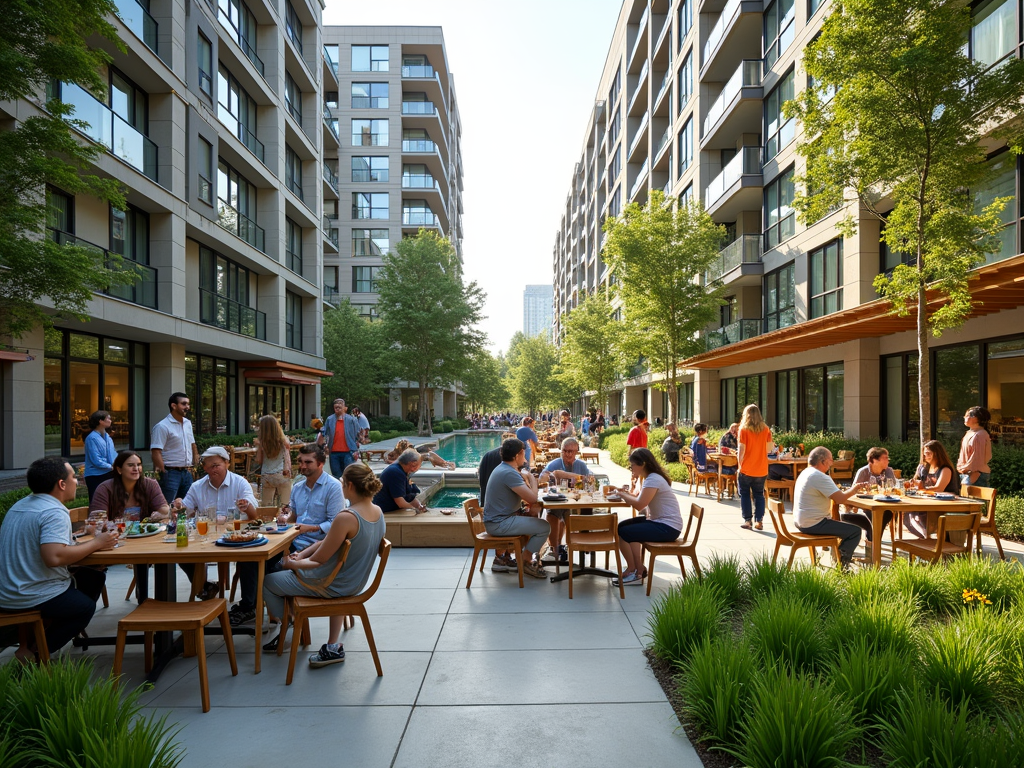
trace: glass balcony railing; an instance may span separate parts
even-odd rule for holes
[[[237,122],[236,134],[239,139],[260,161],[265,164],[265,148],[262,142],[260,142],[254,133],[240,121]]]
[[[84,123],[75,127],[94,141],[102,145],[110,152],[151,179],[157,182],[157,145],[142,133],[81,87],[72,84],[55,83],[48,90],[48,98],[55,98],[74,108],[74,112],[67,118]]]
[[[663,151],[671,143],[672,131],[671,124],[665,131],[659,139],[656,148],[655,157],[659,159]]]
[[[649,8],[645,7],[644,11],[638,23],[638,29],[636,38],[630,52],[629,59],[631,61],[636,53],[639,45],[642,40],[643,36],[649,17]]]
[[[266,314],[208,290],[200,289],[201,301],[200,322],[209,325],[257,339],[266,340]]]
[[[339,306],[341,300],[339,291],[334,287],[325,285],[323,288],[323,301],[336,308]]]
[[[336,77],[338,77],[339,71],[339,62],[334,61],[327,46],[323,46],[324,54],[324,59]]]
[[[142,5],[136,0],[114,0],[117,15],[129,29],[151,49],[154,53],[158,53],[158,23]]]
[[[260,75],[265,77],[265,67],[264,63],[257,53],[252,44],[243,36],[239,33],[237,40],[239,44],[246,56],[257,70],[259,71]]]
[[[648,124],[650,115],[649,110],[643,114],[638,128],[631,142],[628,152],[628,156],[631,156],[637,147],[640,141],[645,134],[645,130]]]
[[[715,262],[705,271],[705,283],[708,284],[720,279],[724,276],[744,263],[760,263],[762,259],[762,235],[744,234],[721,250]]]
[[[123,285],[113,285],[103,292],[107,295],[122,299],[138,305],[153,309],[157,309],[157,285],[158,273],[156,269],[144,264],[122,257],[119,266],[115,266],[112,252],[95,244],[59,230],[49,229],[48,236],[57,243],[77,246],[86,249],[104,257],[105,265],[108,269],[134,273],[138,279],[133,284]]]
[[[654,100],[654,104],[658,104],[665,93],[669,88],[672,82],[674,73],[671,67],[665,72],[656,96]]]
[[[339,181],[337,175],[330,166],[325,163],[322,167],[323,169],[323,177],[334,190],[335,192],[339,192]]]
[[[756,337],[761,334],[762,324],[761,318],[755,319],[742,319],[705,334],[705,349],[709,351],[743,340]]]
[[[322,220],[322,228],[325,238],[332,242],[336,248],[339,246],[339,231],[335,224],[336,220],[325,215]]]
[[[635,103],[642,94],[646,93],[645,89],[642,87],[647,76],[649,68],[649,63],[645,61],[645,62],[639,73],[637,81],[637,86],[630,98],[627,109],[631,112]]]
[[[402,66],[401,73],[403,78],[435,78],[435,69],[430,65],[411,65],[409,66]]]
[[[412,152],[421,153],[431,153],[437,151],[437,146],[432,140],[403,140],[402,145],[402,151],[412,153]]]
[[[429,189],[440,190],[439,182],[430,174],[403,174],[402,179],[402,187],[408,189]]]
[[[645,184],[648,176],[650,159],[648,157],[644,162],[630,190],[629,197],[632,201],[632,199],[640,188]]]
[[[326,103],[323,106],[323,116],[324,124],[340,143],[340,136],[338,131],[337,122]]]
[[[729,78],[715,102],[711,105],[703,124],[704,134],[706,137],[710,130],[724,114],[726,109],[736,97],[743,87],[756,87],[761,85],[761,60],[744,60],[734,74]]]
[[[239,237],[262,252],[265,252],[265,231],[249,218],[235,209],[222,199],[218,197],[218,222],[223,228]]]
[[[402,115],[436,115],[436,109],[432,101],[417,101],[415,102],[402,102]]]
[[[702,65],[706,65],[710,59],[712,54],[721,42],[729,25],[739,10],[740,4],[740,0],[728,0],[719,17],[716,23],[713,27],[705,44],[703,51],[703,56]]]
[[[709,184],[706,190],[705,205],[710,206],[721,198],[729,188],[747,174],[760,174],[762,170],[760,147],[743,147],[742,152],[736,155]]]
[[[439,227],[438,217],[430,211],[426,211],[404,210],[402,216],[402,225],[404,226]]]

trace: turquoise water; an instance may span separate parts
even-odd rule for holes
[[[455,462],[458,468],[476,468],[484,454],[491,450],[500,446],[501,440],[501,433],[496,432],[491,434],[473,435],[458,434],[442,443],[436,452],[440,456],[446,460]]]
[[[432,508],[456,508],[461,509],[464,501],[470,499],[479,497],[479,488],[459,488],[449,487],[441,490],[428,501],[428,506]]]

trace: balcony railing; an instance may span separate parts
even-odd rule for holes
[[[127,27],[155,53],[158,53],[158,23],[142,5],[136,0],[114,0],[117,15]]]
[[[340,137],[337,125],[337,121],[333,116],[329,107],[324,102],[323,109],[323,120],[325,125],[340,143]]]
[[[430,174],[403,174],[402,179],[402,187],[408,189],[429,189],[440,190],[439,182]]]
[[[422,101],[408,102],[402,101],[402,115],[435,115],[437,111],[432,101]]]
[[[637,81],[637,86],[630,99],[627,109],[631,111],[634,104],[643,91],[642,86],[649,70],[649,64],[646,60],[639,73]]]
[[[324,52],[324,56],[325,60],[333,72],[336,78],[338,77],[339,71],[339,62],[334,61],[327,46],[323,47]]]
[[[431,153],[437,151],[437,145],[432,140],[403,140],[402,145],[402,151],[412,153],[412,152],[421,153]]]
[[[627,155],[631,156],[640,142],[649,121],[650,114],[648,110],[642,117],[638,128],[630,144]]]
[[[322,227],[324,235],[329,241],[333,243],[335,247],[339,247],[339,231],[335,224],[335,220],[325,215],[322,220]]]
[[[403,226],[439,227],[438,217],[431,212],[403,210],[402,219]]]
[[[93,243],[59,230],[49,229],[48,236],[58,244],[78,246],[102,256],[107,269],[134,273],[138,279],[133,284],[123,285],[113,285],[103,292],[107,295],[122,299],[138,305],[153,309],[157,309],[157,284],[158,274],[157,269],[121,256],[120,266],[114,266],[114,253]]]
[[[262,252],[265,252],[265,231],[245,215],[240,213],[223,199],[218,198],[218,223],[226,230],[236,235]]]
[[[649,18],[649,8],[645,7],[644,11],[638,23],[638,29],[636,38],[630,52],[629,61],[632,60],[637,50],[638,45],[643,37],[643,34]]]
[[[709,206],[718,201],[732,185],[736,183],[744,174],[760,174],[762,169],[761,162],[761,147],[743,147],[742,152],[736,155],[709,184],[706,191],[705,204]]]
[[[261,162],[265,164],[265,148],[263,144],[250,129],[240,121],[237,122],[236,134],[239,139]]]
[[[740,6],[740,0],[728,0],[717,21],[710,33],[703,50],[703,54],[702,65],[706,65],[710,59],[712,54],[721,42],[728,27]]]
[[[295,194],[300,200],[304,202],[304,194],[301,179],[286,178],[286,182],[287,188]]]
[[[110,152],[151,179],[157,181],[157,145],[142,133],[81,87],[72,84],[54,83],[48,90],[48,96],[75,108],[69,119],[80,121],[88,125],[75,127],[94,141],[102,145]]]
[[[400,75],[404,78],[435,78],[435,69],[430,65],[412,65],[410,66],[402,66]]]
[[[297,253],[291,250],[286,247],[285,251],[286,257],[286,263],[289,269],[297,274],[302,275],[303,271],[303,267],[301,250]]]
[[[753,338],[761,334],[762,324],[761,319],[741,319],[721,328],[705,333],[705,348],[709,351],[743,340]]]
[[[734,241],[722,249],[715,261],[705,272],[705,282],[708,284],[720,279],[724,276],[744,263],[760,263],[762,259],[762,235],[745,234],[740,236]]]
[[[671,143],[672,131],[671,125],[669,125],[658,141],[655,153],[655,159],[660,158],[663,150]]]
[[[720,95],[711,106],[703,123],[704,135],[708,134],[710,130],[722,116],[727,108],[743,87],[756,87],[761,85],[761,60],[744,60],[736,71],[726,83]]]
[[[323,288],[323,300],[336,309],[339,305],[341,300],[339,291],[334,287],[325,285]]]
[[[209,325],[257,339],[266,340],[266,314],[208,290],[200,289],[201,301],[200,322]]]
[[[674,73],[671,65],[664,75],[658,91],[654,100],[654,104],[660,103],[661,98],[671,85]]]
[[[246,56],[257,70],[259,71],[260,75],[265,77],[265,65],[250,42],[240,33],[236,39]]]
[[[629,199],[632,200],[636,193],[646,181],[649,173],[650,158],[646,158],[630,190]]]
[[[334,190],[335,192],[339,192],[339,181],[337,175],[330,166],[324,163],[322,167],[323,169],[323,177]]]

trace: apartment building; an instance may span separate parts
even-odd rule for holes
[[[323,33],[328,56],[336,65],[338,88],[325,94],[325,117],[335,129],[328,147],[325,173],[334,176],[334,191],[324,199],[324,229],[329,233],[324,256],[325,295],[331,303],[346,299],[370,320],[376,317],[376,285],[383,258],[401,238],[414,236],[423,228],[449,238],[462,261],[463,168],[460,119],[454,84],[441,27],[383,26],[325,26]],[[418,384],[398,380],[392,383],[388,396],[366,406],[373,413],[404,417],[419,408]],[[457,415],[457,388],[436,389],[431,407],[436,417]],[[337,139],[337,152],[330,152]]]
[[[551,285],[527,285],[524,290],[523,297],[523,332],[527,337],[531,337],[543,334],[545,338],[550,339],[552,330],[553,314],[553,289]]]
[[[856,236],[844,238],[835,227],[847,208],[808,224],[798,222],[793,207],[794,177],[804,170],[796,148],[802,127],[782,115],[782,104],[808,86],[801,53],[819,31],[831,5],[827,0],[753,2],[749,0],[627,0],[622,7],[567,198],[553,254],[556,317],[575,307],[583,293],[606,289],[615,281],[601,260],[602,222],[632,200],[644,204],[651,190],[662,189],[673,200],[699,199],[729,234],[716,265],[704,276],[728,287],[719,322],[704,333],[705,352],[678,363],[685,372],[677,403],[679,418],[728,425],[748,402],[759,404],[770,423],[782,429],[841,430],[850,436],[914,437],[917,426],[915,321],[892,317],[872,286],[873,278],[901,260],[880,243],[880,222],[860,215]],[[938,432],[953,437],[963,433],[962,414],[971,405],[984,404],[993,414],[997,439],[1024,439],[1024,258],[1022,253],[1021,162],[996,142],[987,147],[996,178],[985,188],[971,191],[980,209],[997,197],[1013,198],[1003,215],[1002,249],[977,270],[973,293],[980,300],[967,324],[932,341],[932,418]],[[976,4],[968,50],[980,61],[994,65],[1006,57],[1024,55],[1020,4],[1013,0],[990,0]],[[654,418],[667,414],[667,394],[652,388],[651,375],[637,370],[608,405],[610,414],[645,407]]]
[[[144,274],[139,284],[93,297],[86,322],[62,322],[46,334],[40,329],[13,343],[19,351],[3,353],[0,381],[0,468],[19,468],[42,454],[82,457],[84,432],[89,414],[101,408],[113,413],[113,438],[118,448],[148,449],[151,426],[167,414],[167,395],[178,390],[190,394],[195,432],[230,434],[252,430],[260,414],[275,413],[289,429],[305,424],[318,408],[320,379],[327,374],[322,356],[323,194],[323,90],[337,90],[334,68],[325,65],[321,34],[321,4],[306,0],[117,0],[118,12],[112,20],[127,50],[103,42],[113,60],[104,73],[110,89],[100,100],[76,86],[55,82],[35,99],[0,104],[5,129],[44,109],[46,95],[76,106],[74,117],[89,123],[83,135],[105,148],[92,171],[123,184],[129,205],[124,213],[87,196],[47,188],[47,237],[121,255]]]

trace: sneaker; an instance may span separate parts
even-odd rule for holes
[[[309,662],[310,668],[318,668],[345,661],[345,653],[342,644],[337,644],[336,650],[330,645],[324,644],[318,652],[309,656]]]
[[[507,556],[496,556],[492,562],[491,571],[497,573],[506,573],[512,571],[518,571],[518,565],[514,558],[506,555]]]
[[[757,530],[763,530],[763,522],[759,521],[758,521],[754,523],[754,529]]]
[[[623,586],[636,585],[642,585],[647,572],[638,573],[635,571],[628,571],[623,576],[621,581]],[[617,587],[621,584],[618,578],[614,578],[610,581],[613,587]]]
[[[557,559],[559,563],[568,563],[568,554],[567,545],[559,545]]]
[[[524,564],[523,569],[524,573],[538,579],[543,579],[548,577],[549,575],[543,565],[538,562],[529,562]]]
[[[741,525],[740,528],[749,530],[752,528],[752,524],[749,520],[745,520]]]
[[[229,612],[230,624],[232,628],[245,627],[255,627],[255,620],[256,614],[255,609],[245,609],[240,604],[233,607]]]

